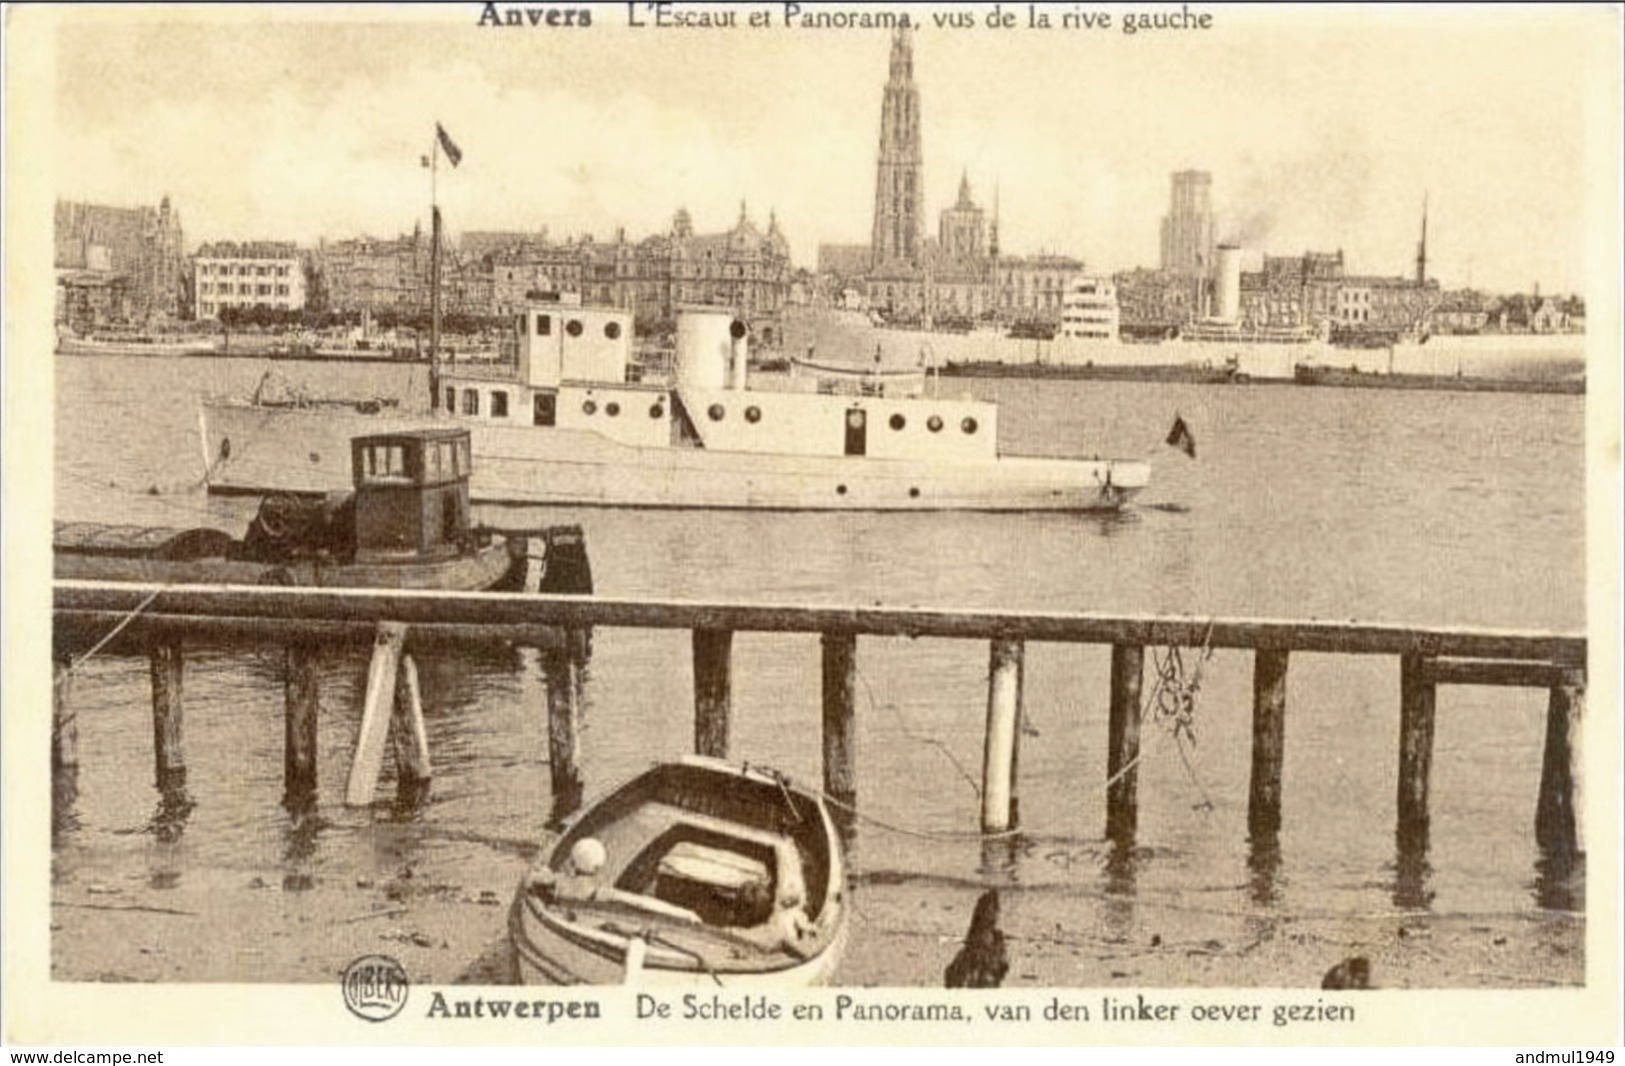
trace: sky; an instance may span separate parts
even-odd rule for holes
[[[420,166],[438,119],[464,152],[460,167],[439,166],[437,195],[449,230],[546,230],[555,237],[663,232],[683,207],[700,233],[728,229],[744,210],[761,227],[774,212],[798,265],[815,266],[818,244],[867,242],[889,32],[785,27],[782,4],[737,7],[769,13],[771,27],[703,30],[628,26],[627,4],[593,5],[591,28],[480,27],[481,3],[417,7],[100,8],[57,13],[53,179],[59,198],[125,205],[154,204],[166,193],[181,213],[188,242],[396,235],[427,219],[431,173]],[[1449,287],[1582,292],[1595,198],[1599,81],[1609,64],[1619,14],[1607,8],[1260,9],[1213,6],[1211,29],[1122,34],[1122,7],[1044,4],[1053,21],[1068,10],[1114,12],[1112,30],[1027,29],[1027,4],[1006,4],[1018,27],[988,29],[993,4],[890,8],[925,22],[913,37],[921,109],[928,234],[967,174],[977,200],[991,212],[996,188],[1006,253],[1065,252],[1102,271],[1155,265],[1173,170],[1210,171],[1221,239],[1240,240],[1250,257],[1343,249],[1351,273],[1410,274],[1427,197],[1430,272]],[[933,26],[932,11],[969,12],[980,25],[964,31]],[[694,14],[723,5],[674,4]]]

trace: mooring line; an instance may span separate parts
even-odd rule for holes
[[[66,668],[67,673],[71,674],[109,643],[133,621],[144,610],[164,592],[170,590],[173,586],[165,585],[155,590],[141,601],[102,638],[83,655],[69,663]]]

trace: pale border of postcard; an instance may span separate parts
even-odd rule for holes
[[[67,18],[147,19],[167,13],[155,6],[70,12],[64,7],[11,7],[6,11],[5,304],[4,327],[4,747],[4,1041],[9,1044],[492,1044],[647,1043],[1152,1044],[1489,1044],[1568,1049],[1619,1040],[1620,797],[1619,579],[1620,547],[1620,10],[1606,5],[1568,10],[1568,16],[1595,20],[1594,54],[1575,57],[1574,70],[1590,79],[1586,121],[1589,231],[1587,462],[1590,671],[1586,754],[1588,870],[1587,985],[1582,989],[1469,992],[1375,991],[1359,995],[1359,1022],[1315,1029],[1176,1025],[1139,1028],[881,1025],[632,1023],[632,993],[618,987],[573,994],[599,1001],[605,1019],[597,1023],[445,1025],[421,1017],[428,990],[415,988],[409,1010],[390,1024],[371,1025],[347,1013],[335,982],[306,985],[70,984],[50,980],[49,788],[50,668],[50,538],[53,462],[52,276],[53,154],[54,27]],[[1420,10],[1363,15],[1359,9],[1240,9],[1212,6],[1224,19],[1268,19],[1313,26],[1411,18],[1435,26],[1455,13]],[[189,8],[181,18],[214,20],[320,20],[353,18],[344,8],[246,6]],[[912,988],[863,995],[901,1003],[930,1003],[958,994],[967,1002],[1044,1002],[1052,989],[968,993]],[[373,6],[363,20],[459,21],[477,17],[478,3],[408,9]],[[1314,1000],[1305,990],[1233,990],[1228,1000],[1275,1004]],[[1214,989],[1157,990],[1158,1000],[1186,1004],[1217,998]],[[833,1001],[834,989],[781,994],[782,1003]],[[624,25],[623,4],[601,5],[607,30]],[[992,4],[958,5],[985,12]]]

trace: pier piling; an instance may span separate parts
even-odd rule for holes
[[[1015,776],[1021,707],[1021,677],[1024,648],[1022,641],[996,637],[990,645],[987,715],[984,749],[981,822],[983,833],[1001,833],[1016,827],[1017,820]]]
[[[701,755],[726,758],[728,753],[731,711],[731,657],[733,634],[731,630],[697,629],[692,632],[692,645],[695,700],[695,752]]]
[[[850,808],[856,805],[856,740],[855,717],[856,673],[856,635],[848,632],[826,632],[821,637],[822,659],[822,703],[823,787],[826,794],[838,803]],[[836,810],[837,821],[847,825],[850,821],[850,810]]]
[[[1284,754],[1284,722],[1289,651],[1262,648],[1255,652],[1254,664],[1252,757],[1248,815],[1249,835],[1256,843],[1275,837],[1281,827],[1281,785]]]
[[[432,768],[418,672],[413,656],[405,653],[401,658],[395,694],[391,729],[397,773],[397,804],[409,807],[414,806],[432,779]]]
[[[1137,827],[1137,761],[1140,749],[1139,740],[1144,657],[1144,646],[1115,643],[1112,649],[1108,741],[1107,836],[1114,843],[1125,846],[1133,843]]]
[[[394,622],[380,622],[378,628],[369,667],[363,707],[346,794],[346,802],[350,807],[371,805],[382,766],[384,749],[392,714],[400,660],[407,626]]]
[[[1581,746],[1579,735],[1582,725],[1585,686],[1582,672],[1575,670],[1549,689],[1547,723],[1536,817],[1536,837],[1540,847],[1565,868],[1584,853]]]
[[[575,652],[578,643],[566,640],[563,647],[545,653],[543,659],[548,709],[548,738],[550,775],[553,799],[551,816],[556,820],[563,819],[579,808],[583,795],[583,780],[580,768],[581,663]]]
[[[315,645],[306,642],[286,645],[284,679],[285,697],[284,805],[290,812],[305,811],[314,804],[317,792],[317,745],[319,706],[318,653]]]
[[[183,714],[183,647],[180,640],[174,638],[153,643],[148,651],[151,676],[156,778],[160,788],[183,780],[185,773]]]
[[[72,675],[69,661],[62,657],[54,661],[53,690],[52,769],[75,770],[79,764],[77,719],[71,703]]]
[[[1397,793],[1397,823],[1396,836],[1402,856],[1421,856],[1427,851],[1429,834],[1429,788],[1437,686],[1428,676],[1433,667],[1429,657],[1414,653],[1401,656],[1401,729]]]

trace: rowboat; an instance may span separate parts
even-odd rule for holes
[[[509,917],[518,979],[527,984],[711,984],[747,987],[805,986],[826,981],[838,963],[847,937],[843,855],[838,832],[822,797],[770,771],[696,756],[658,765],[583,810],[527,872],[519,886]]]

